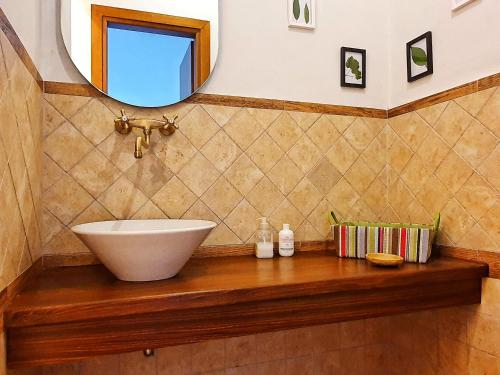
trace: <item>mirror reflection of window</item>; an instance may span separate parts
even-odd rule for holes
[[[107,34],[107,91],[109,95],[140,106],[159,106],[165,103],[172,103],[180,101],[194,92],[193,84],[194,72],[194,38],[171,31],[116,23],[108,23]]]

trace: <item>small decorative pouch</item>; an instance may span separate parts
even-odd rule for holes
[[[406,262],[421,263],[426,263],[431,255],[433,241],[439,228],[440,220],[440,214],[437,214],[433,225],[426,225],[391,223],[361,222],[339,222],[333,211],[328,214],[328,219],[332,227],[333,236],[337,246],[337,253],[338,257],[357,258],[364,259],[368,253],[383,253],[399,255],[404,258]]]

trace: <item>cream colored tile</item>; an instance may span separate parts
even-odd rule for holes
[[[313,185],[309,179],[305,178],[295,187],[295,189],[289,194],[288,198],[295,207],[305,216],[309,215],[321,200],[323,198],[323,194]]]
[[[498,87],[486,103],[480,112],[477,116],[477,119],[498,137],[500,137],[500,122],[499,118],[500,108],[500,90]]]
[[[335,125],[330,121],[326,115],[323,115],[317,120],[307,132],[307,134],[323,153],[327,151],[332,145],[341,135],[336,129]]]
[[[301,129],[293,119],[287,112],[283,112],[269,128],[268,133],[275,142],[286,152],[299,140],[303,133]]]
[[[219,223],[215,229],[214,228],[203,244],[203,245],[207,246],[234,245],[242,244],[243,242],[229,228],[223,223]]]
[[[323,199],[316,207],[308,217],[308,220],[311,224],[314,229],[324,238],[331,236],[331,227],[326,215],[331,211],[335,209],[334,205],[327,199]]]
[[[363,195],[364,200],[370,207],[373,211],[377,213],[381,213],[384,209],[387,203],[386,195],[387,189],[385,185],[376,178],[368,188]]]
[[[404,142],[414,150],[418,148],[425,139],[428,131],[430,130],[430,126],[415,112],[410,113],[392,118],[389,120],[389,124],[394,131],[399,135]]]
[[[252,335],[250,336],[246,336],[236,337],[225,339],[225,365],[226,369],[235,367],[244,366],[254,364],[261,359],[257,357],[256,335]]]
[[[465,233],[463,233],[461,239],[456,241],[457,246],[464,248],[470,249],[489,250],[496,250],[496,246],[494,242],[489,235],[480,225],[476,223]]]
[[[221,176],[214,185],[212,185],[208,191],[200,198],[219,218],[224,219],[237,205],[243,197],[228,181],[225,177]]]
[[[432,130],[427,133],[427,137],[422,143],[417,152],[421,159],[431,171],[435,171],[445,157],[449,153],[450,148],[435,131]]]
[[[383,143],[377,138],[375,138],[366,149],[362,152],[361,157],[365,162],[374,172],[378,174],[385,167],[387,163],[387,150]]]
[[[45,207],[63,223],[67,225],[79,214],[87,207],[90,205],[93,199],[74,179],[66,175],[48,190],[45,196]]]
[[[489,235],[493,240],[498,248],[500,245],[500,224],[497,217],[500,217],[500,198],[497,198],[494,205],[492,207],[482,218],[479,222],[481,226]]]
[[[324,236],[318,232],[315,228],[309,221],[305,220],[304,221],[295,232],[295,241],[320,241],[325,240],[325,236]]]
[[[270,224],[276,229],[280,230],[285,223],[289,224],[291,229],[294,231],[299,228],[301,224],[304,220],[304,216],[297,209],[288,199],[282,200],[282,202],[273,213],[269,219]]]
[[[471,229],[474,224],[474,220],[463,208],[455,199],[451,199],[446,205],[443,209],[441,213],[441,229],[445,235],[455,242],[459,241],[467,231]]]
[[[90,251],[76,236],[70,229],[65,228],[53,237],[51,241],[44,246],[44,254],[68,254],[89,253]]]
[[[363,193],[370,185],[376,177],[375,173],[369,168],[365,162],[360,159],[358,159],[345,175],[345,179],[350,183],[350,185],[360,193]]]
[[[207,220],[215,222],[220,224],[221,221],[216,214],[212,212],[208,206],[199,199],[198,199],[183,216],[183,219],[188,219]]]
[[[349,183],[345,178],[342,178],[334,187],[327,196],[328,200],[334,205],[330,209],[336,212],[337,216],[342,217],[348,213],[350,209],[360,197],[356,191]]]
[[[286,156],[285,156],[274,166],[268,174],[269,179],[275,184],[282,193],[286,195],[293,190],[293,189],[301,179],[303,175],[300,169]]]
[[[157,350],[156,354],[157,366],[157,375],[168,375],[172,374],[181,375],[188,375],[192,374],[192,345],[180,345],[178,346],[168,347]]]
[[[261,362],[275,361],[285,358],[285,331],[279,331],[275,332],[263,333],[256,335],[257,356]]]
[[[252,108],[247,108],[248,112],[267,129],[279,116],[282,112],[281,110],[264,109]]]
[[[411,191],[415,193],[419,191],[422,186],[426,183],[427,179],[431,176],[432,172],[427,168],[427,164],[415,153],[404,169],[401,174],[402,179]]]
[[[301,357],[313,353],[313,346],[314,342],[313,333],[313,327],[305,327],[303,328],[293,329],[285,331],[285,353],[287,358],[292,358]]]
[[[477,220],[478,220],[494,205],[497,195],[491,187],[475,172],[456,194],[456,198],[469,213]]]
[[[198,151],[181,132],[177,131],[172,135],[168,137],[161,137],[157,142],[152,145],[152,149],[159,159],[171,170],[175,173],[178,173],[189,161],[196,153]]]
[[[334,124],[336,128],[340,133],[344,133],[347,128],[358,118],[353,116],[333,115],[327,115],[328,119]]]
[[[75,165],[92,149],[92,146],[70,123],[66,122],[48,136],[44,143],[44,152],[48,155],[66,171],[68,171]]]
[[[499,316],[500,310],[500,279],[488,278],[483,278],[482,285],[482,291],[481,304],[478,310],[481,314],[487,314],[493,316]]]
[[[357,118],[348,128],[343,134],[344,138],[359,152],[362,152],[372,141],[377,134],[375,129],[370,128],[362,118]]]
[[[236,159],[241,155],[241,151],[239,148],[224,131],[221,131],[205,144],[201,151],[210,162],[221,172],[222,172],[229,168]]]
[[[263,174],[260,170],[246,155],[241,155],[238,159],[225,173],[224,175],[231,184],[243,195],[245,195],[249,193],[263,176]]]
[[[138,189],[124,176],[122,176],[114,183],[111,186],[107,191],[98,198],[98,200],[112,215],[118,219],[127,219],[133,216],[147,201],[147,197]]]
[[[472,117],[468,113],[455,103],[452,100],[446,108],[439,119],[434,126],[434,128],[449,145],[453,146],[470,124]]]
[[[307,136],[302,136],[298,141],[291,149],[288,154],[289,158],[301,169],[304,174],[308,173],[318,162],[321,158],[322,154],[318,148],[314,144]]]
[[[72,116],[70,120],[75,127],[88,139],[95,145],[98,145],[114,131],[114,123],[115,115],[103,104],[97,99],[92,99],[91,101],[81,108],[79,112]]]
[[[276,186],[266,177],[263,177],[257,184],[249,193],[246,198],[262,215],[268,217],[276,208],[283,201],[284,197]]]
[[[168,217],[162,210],[150,200],[147,203],[139,209],[133,216],[132,219],[135,220],[140,220],[161,219],[167,219]]]
[[[148,357],[144,356],[142,352],[131,352],[133,353],[120,354],[120,375],[135,375],[139,374],[144,375],[156,375],[156,356]]]
[[[80,371],[79,375],[94,375],[115,374],[119,373],[120,367],[120,355],[114,355],[112,356],[106,356],[96,357],[86,361],[80,363]]]
[[[394,184],[389,185],[388,192],[388,202],[396,211],[396,212],[402,220],[407,221],[409,220],[409,214],[407,208],[414,198],[411,192],[404,182],[400,178],[393,183]]]
[[[319,113],[302,112],[294,111],[288,111],[287,113],[291,116],[300,127],[305,131],[307,130],[320,118],[321,114]]]
[[[450,192],[454,193],[458,191],[471,175],[472,175],[473,171],[454,151],[450,151],[436,171],[436,176],[440,179]]]
[[[51,187],[55,183],[59,181],[65,174],[63,170],[51,159],[45,154],[43,154],[42,159],[42,177],[41,181],[42,183],[42,190],[44,191]]]
[[[171,218],[179,218],[193,205],[197,198],[182,182],[180,179],[174,176],[170,181],[163,186],[152,198],[152,201],[167,215]]]
[[[398,137],[394,141],[388,151],[388,163],[396,172],[401,173],[413,154],[411,149]]]
[[[461,138],[457,142],[454,149],[459,154],[474,167],[478,167],[485,158],[488,157],[498,143],[498,139],[486,128],[477,121],[472,121],[470,125]]]
[[[449,103],[450,102],[445,102],[427,107],[417,110],[417,112],[429,125],[434,126],[434,125],[441,115]]]
[[[99,202],[95,201],[72,221],[70,225],[71,226],[92,222],[110,221],[115,219],[112,214],[108,211],[107,211]]]
[[[322,194],[324,195],[328,194],[338,181],[340,180],[341,176],[337,169],[329,162],[327,158],[323,158],[310,172],[307,177]]]
[[[45,244],[47,243],[64,228],[64,224],[63,224],[51,213],[48,210],[44,209],[41,216],[41,221],[43,230],[42,233],[42,243]]]
[[[92,99],[87,97],[77,96],[64,95],[48,94],[44,94],[45,99],[60,113],[68,120],[87,103]]]
[[[122,135],[116,132],[114,132],[99,145],[98,148],[113,164],[123,172],[127,171],[138,160],[134,158],[135,139],[133,133],[126,135]],[[147,154],[152,151],[146,151]]]
[[[73,178],[91,194],[96,198],[110,186],[120,175],[120,171],[103,155],[98,150],[94,150],[86,155],[76,166],[71,169],[70,174]]]
[[[220,174],[214,166],[201,154],[197,153],[177,175],[184,184],[199,197],[216,181]]]
[[[485,104],[495,91],[495,88],[491,88],[489,89],[480,91],[472,94],[467,95],[454,99],[455,102],[473,116],[476,116]]]
[[[244,242],[251,240],[251,236],[254,234],[256,220],[261,216],[249,202],[244,198],[236,207],[227,217],[224,221],[227,226]]]
[[[65,121],[64,117],[50,104],[44,100],[43,103],[43,134],[44,138],[47,136],[58,127]]]
[[[192,349],[192,369],[194,373],[202,373],[216,370],[224,368],[225,346],[224,340],[214,340],[210,341],[193,344]]]
[[[220,128],[217,124],[201,106],[197,106],[189,112],[179,123],[180,130],[189,140],[193,145],[199,149],[218,132]]]
[[[345,174],[356,160],[358,157],[358,153],[344,138],[340,138],[332,147],[327,153],[326,156],[331,163],[341,172],[339,173]]]
[[[244,108],[239,110],[224,127],[225,132],[235,141],[242,150],[246,150],[262,133],[266,128],[250,114],[247,109]]]
[[[143,159],[137,161],[132,167],[127,170],[126,175],[129,180],[147,196],[151,197],[155,194],[172,178],[173,174],[153,153],[149,153],[142,158]]]
[[[247,151],[247,154],[258,167],[264,172],[268,172],[279,160],[284,154],[280,147],[271,139],[267,133],[263,133],[252,145]]]
[[[216,105],[210,105],[204,104],[202,106],[205,111],[207,111],[210,116],[222,127],[230,120],[230,118],[241,108],[235,107]]]
[[[500,168],[497,166],[500,165],[500,143],[495,149],[486,159],[480,166],[478,169],[479,173],[488,180],[497,191],[500,191]]]
[[[500,373],[500,358],[491,355],[485,352],[478,350],[474,348],[470,348],[469,357],[468,370],[468,374],[473,375],[495,375]]]
[[[180,121],[190,113],[196,106],[195,104],[184,102],[180,102],[169,106],[163,107],[162,107],[158,109],[161,114],[166,116],[170,118],[172,118],[177,115],[178,117],[178,121]]]

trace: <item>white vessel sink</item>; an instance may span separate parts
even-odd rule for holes
[[[97,256],[102,263],[120,280],[129,281],[150,281],[166,279],[175,276],[187,262],[193,253],[217,224],[213,222],[198,220],[125,220],[99,222],[77,225],[71,229]]]

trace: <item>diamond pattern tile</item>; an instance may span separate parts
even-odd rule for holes
[[[437,211],[443,211],[443,231],[438,242],[459,246],[478,246],[495,251],[500,246],[498,216],[500,184],[499,105],[500,89],[494,88],[428,107],[390,120],[261,109],[189,104],[185,103],[161,109],[126,109],[132,114],[148,117],[180,114],[180,131],[171,137],[154,136],[151,147],[140,162],[133,158],[134,137],[115,134],[110,121],[123,105],[111,100],[52,95],[47,94],[43,120],[45,157],[42,176],[45,203],[57,185],[70,181],[88,195],[84,208],[61,201],[60,206],[53,205],[44,222],[52,222],[43,232],[45,252],[88,251],[64,226],[80,221],[109,217],[158,218],[167,216],[213,220],[220,224],[204,243],[210,245],[247,243],[253,240],[255,218],[266,215],[278,230],[285,220],[295,226],[297,239],[312,240],[327,238],[332,235],[324,213],[333,208],[341,218],[429,223]],[[35,134],[22,145],[25,156],[29,155],[37,138]],[[15,178],[17,185],[26,174],[18,173],[16,167]],[[13,158],[12,163],[22,166],[22,158]],[[467,230],[470,236],[463,236],[462,230]],[[104,116],[94,115],[101,110]],[[92,114],[87,109],[95,106]]]

